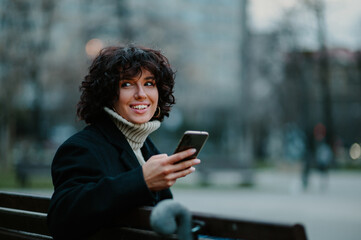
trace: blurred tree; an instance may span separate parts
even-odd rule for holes
[[[250,58],[251,54],[250,47],[251,42],[250,40],[249,17],[249,10],[248,6],[249,4],[247,0],[243,0],[241,4],[242,17],[240,24],[241,33],[240,60],[241,58],[240,75],[241,86],[240,88],[241,106],[237,113],[237,117],[235,120],[239,123],[235,126],[239,126],[240,137],[240,159],[237,161],[243,161],[247,165],[252,166],[254,148],[253,150],[252,138],[253,134],[250,130],[252,129],[251,124],[250,114],[248,110],[248,104],[252,103],[251,96],[252,98],[250,89],[251,85],[251,80],[250,73],[249,69],[251,65]]]
[[[133,38],[134,40],[134,31],[129,21],[130,19],[130,13],[129,9],[128,2],[124,0],[113,0],[115,6],[115,14],[118,20],[119,28],[121,32],[119,37],[121,38],[123,43],[130,42]]]
[[[10,152],[15,138],[19,136],[24,137],[30,137],[37,141],[42,140],[44,131],[42,127],[42,112],[43,90],[40,78],[43,61],[42,57],[49,47],[50,41],[50,31],[53,20],[54,1],[50,0],[41,0],[33,2],[22,0],[5,0],[0,2],[0,57],[0,77],[1,85],[0,100],[1,104],[0,121],[0,165],[6,168],[9,162]]]
[[[332,109],[331,93],[330,86],[330,78],[329,61],[328,50],[326,40],[326,31],[324,11],[326,6],[324,0],[304,0],[304,2],[311,10],[315,15],[317,26],[317,36],[319,48],[319,54],[320,54],[318,62],[319,68],[319,80],[321,84],[321,92],[323,104],[323,121],[326,127],[326,143],[333,149],[335,139],[334,134],[333,118]]]
[[[360,96],[355,94],[355,89],[360,89],[360,82],[355,81],[357,70],[357,54],[344,48],[337,48],[331,49],[327,47],[324,11],[326,6],[318,1],[300,1],[299,4],[287,10],[277,28],[283,44],[281,49],[284,54],[284,77],[281,94],[282,98],[283,118],[282,123],[295,123],[303,129],[307,136],[305,160],[308,168],[313,164],[316,143],[325,139],[335,152],[342,145],[350,141],[359,139],[357,132],[359,115],[354,109],[359,105]],[[317,126],[322,126],[326,131],[322,139],[316,134]],[[303,43],[305,39],[314,39],[315,49]],[[302,20],[307,16],[313,16],[315,20],[306,22]],[[332,155],[337,157],[337,153]]]

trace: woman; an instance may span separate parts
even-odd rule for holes
[[[48,214],[48,224],[54,239],[85,239],[104,227],[111,226],[119,216],[130,209],[145,205],[153,206],[161,200],[173,197],[169,189],[178,179],[191,173],[195,170],[193,166],[199,164],[200,160],[196,159],[180,162],[179,161],[193,154],[196,150],[192,149],[169,156],[159,152],[148,137],[150,133],[156,130],[165,116],[169,116],[169,112],[174,102],[173,90],[174,84],[174,72],[171,68],[167,59],[158,51],[142,47],[108,47],[102,50],[94,60],[87,75],[81,85],[81,96],[77,108],[78,117],[86,122],[87,126],[62,144],[55,155],[52,166],[52,174],[54,190]]]

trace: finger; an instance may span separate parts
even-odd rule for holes
[[[166,187],[169,188],[173,186],[176,182],[176,179],[169,181],[166,183]]]
[[[168,155],[166,154],[156,154],[158,155],[154,155],[148,160],[160,159],[168,157]]]
[[[200,159],[190,159],[192,160],[188,160],[184,161],[174,164],[175,168],[174,170],[177,172],[186,169],[190,168],[201,163]]]
[[[194,148],[192,148],[187,150],[171,155],[169,158],[169,162],[173,164],[180,161],[180,160],[184,160],[183,159],[188,157],[192,155],[196,152],[196,149]]]
[[[168,177],[170,180],[174,180],[174,181],[178,179],[179,178],[185,177],[186,176],[192,173],[196,170],[194,167],[189,167],[189,168],[181,170],[182,171],[175,172],[169,175]]]

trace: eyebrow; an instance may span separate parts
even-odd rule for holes
[[[155,76],[153,75],[145,77],[145,80],[156,80]],[[131,79],[129,78],[125,78],[120,80],[121,81],[137,81],[133,78]]]

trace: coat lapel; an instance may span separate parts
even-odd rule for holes
[[[144,144],[144,145],[141,150],[145,161],[146,161],[152,156],[160,153],[159,150],[158,150],[150,139],[151,138],[147,138]]]
[[[107,115],[104,115],[104,116],[101,120],[94,124],[95,127],[101,131],[103,135],[107,138],[108,141],[118,149],[120,154],[120,158],[122,159],[129,169],[133,169],[139,167],[140,165],[131,147],[125,137],[112,121]]]

